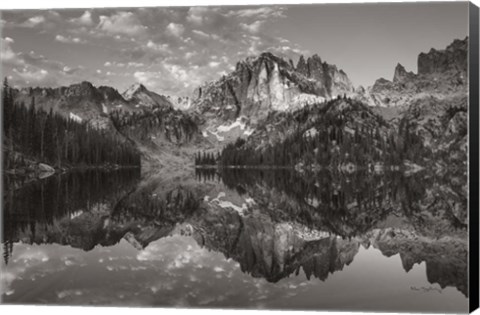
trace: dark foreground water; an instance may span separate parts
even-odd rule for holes
[[[406,176],[396,173],[378,175],[359,173],[348,175],[325,172],[309,175],[286,171],[232,170],[199,170],[190,175],[141,177],[136,170],[110,173],[92,171],[52,177],[14,190],[7,184],[4,198],[1,279],[2,303],[29,304],[161,306],[341,310],[466,312],[468,304],[467,261],[467,214],[466,181],[457,176],[428,177],[424,174]]]

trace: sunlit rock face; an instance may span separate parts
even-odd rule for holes
[[[149,90],[142,84],[136,83],[128,88],[122,95],[127,102],[132,106],[139,108],[143,107],[148,108],[156,108],[160,107],[165,108],[170,108],[173,106],[169,99],[166,96],[160,95]]]
[[[248,58],[243,61],[238,62],[234,71],[217,81],[205,84],[194,92],[194,108],[208,118],[220,117],[225,120],[233,120],[241,115],[256,119],[266,116],[269,111],[288,111],[300,108],[307,104],[318,102],[347,93],[353,92],[353,86],[345,73],[332,65],[322,62],[318,56],[310,57],[305,64],[304,58],[300,60],[299,65],[295,68],[292,63],[270,53],[263,53],[259,56]]]

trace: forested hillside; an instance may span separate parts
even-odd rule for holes
[[[58,168],[64,168],[90,166],[140,166],[140,155],[136,148],[123,138],[109,131],[97,129],[89,125],[61,115],[53,110],[47,111],[36,107],[35,98],[32,97],[29,104],[14,102],[11,90],[5,78],[2,94],[3,114],[3,132],[4,170],[15,173],[33,171],[38,163],[45,163]]]
[[[366,166],[380,163],[384,165],[401,165],[405,159],[414,160],[421,160],[425,152],[423,147],[416,136],[405,129],[402,137],[378,115],[373,112],[368,106],[359,101],[345,97],[318,104],[311,105],[291,113],[275,113],[268,116],[248,140],[239,139],[235,143],[226,145],[217,161],[220,165],[259,165],[282,166],[308,165],[339,166],[350,164]],[[197,164],[203,164],[202,159],[197,159]]]

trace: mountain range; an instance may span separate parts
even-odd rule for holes
[[[368,88],[354,86],[344,71],[324,61],[316,54],[310,57],[301,56],[297,64],[268,52],[237,62],[235,70],[215,81],[205,83],[196,89],[191,97],[164,96],[149,90],[142,84],[135,84],[122,93],[111,87],[103,86],[96,87],[87,81],[65,87],[51,88],[36,87],[13,89],[14,100],[18,103],[30,104],[33,97],[37,107],[55,111],[76,121],[87,122],[95,127],[120,132],[131,138],[151,156],[162,153],[160,149],[163,145],[175,144],[178,150],[185,148],[205,150],[217,150],[238,138],[244,138],[251,142],[257,138],[260,129],[270,126],[263,138],[284,132],[275,123],[283,113],[294,113],[306,108],[341,98],[363,103],[366,112],[354,120],[360,122],[367,116],[388,122],[385,128],[400,134],[405,131],[406,125],[432,152],[458,150],[466,153],[466,119],[468,87],[467,66],[468,38],[463,40],[456,40],[443,50],[432,49],[427,53],[418,54],[418,73],[408,72],[400,63],[396,66],[392,81],[381,78]],[[313,126],[310,120],[306,118],[303,130],[310,130]],[[143,125],[142,135],[136,134],[139,124]],[[125,122],[132,125],[127,135]],[[460,161],[464,154],[455,153]],[[148,130],[152,125],[156,125],[155,130]],[[177,121],[184,122],[179,129]],[[118,121],[123,121],[120,131]],[[164,138],[160,134],[171,134]],[[178,130],[183,134],[189,137],[180,136]],[[336,110],[338,116],[343,112]],[[161,116],[162,124],[158,123]],[[172,132],[177,136],[171,137]]]

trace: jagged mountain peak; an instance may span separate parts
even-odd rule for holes
[[[122,96],[118,91],[118,90],[112,87],[108,86],[99,86],[98,89],[98,91],[102,94],[105,101],[112,101],[110,102],[116,101],[120,102],[124,101],[123,97]]]
[[[122,96],[132,105],[136,107],[146,107],[150,108],[157,107],[173,107],[172,102],[166,97],[149,90],[141,83],[136,83],[131,85],[127,90],[123,92]]]
[[[374,85],[365,91],[358,91],[354,97],[373,106],[388,107],[406,106],[419,99],[427,99],[431,97],[442,99],[450,97],[457,94],[464,95],[468,87],[468,78],[466,74],[468,61],[468,37],[462,40],[458,39],[453,40],[445,49],[437,49],[433,48],[427,53],[423,52],[419,54],[417,60],[418,72],[407,71],[404,66],[399,63],[396,65],[392,81],[381,78],[375,81]]]
[[[405,68],[402,64],[398,63],[397,64],[395,68],[393,79],[393,82],[399,82],[413,79],[415,76],[416,75],[412,72],[407,72]]]
[[[137,82],[133,84],[125,90],[122,94],[126,100],[130,100],[136,93],[146,92],[149,90],[142,84]]]
[[[438,50],[433,48],[427,53],[423,52],[419,54],[417,62],[418,70],[418,75],[444,74],[448,72],[466,72],[468,64],[468,38],[467,36],[464,40],[456,39],[444,49]]]
[[[339,70],[336,65],[329,64],[321,59],[318,54],[314,54],[314,55],[305,59],[302,55],[297,64],[296,71],[302,74],[308,78],[316,81],[320,83],[321,93],[327,98],[332,98],[340,95],[353,93],[354,87],[347,75],[343,70]]]
[[[243,67],[251,67],[249,68],[261,67],[262,64],[266,63],[270,65],[277,64],[281,68],[293,70],[293,67],[290,61],[283,57],[275,54],[267,51],[255,56],[250,56],[245,59],[238,62],[235,71],[242,70]]]
[[[300,108],[308,104],[318,103],[341,95],[353,93],[354,89],[352,84],[344,72],[338,70],[336,66],[323,62],[317,54],[306,59],[301,56],[296,68],[292,61],[270,52],[264,52],[256,56],[252,56],[238,62],[234,71],[218,80],[204,84],[195,91],[193,104],[195,109],[202,114],[211,115],[212,119],[230,120],[232,121],[242,116],[254,119],[259,119],[267,115],[269,111],[288,111]]]
[[[82,82],[70,85],[70,87],[79,86],[83,87],[84,88],[88,88],[93,89],[94,87],[94,86],[91,82],[87,81],[80,81]]]
[[[65,88],[60,88],[61,90],[66,89],[69,96],[82,96],[89,97],[87,96],[93,97],[98,96],[98,92],[96,88],[95,88],[93,84],[87,81],[82,81],[82,82],[74,84],[71,85]]]

